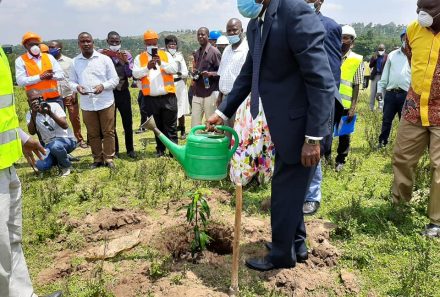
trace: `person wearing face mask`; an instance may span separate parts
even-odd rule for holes
[[[119,78],[119,83],[113,91],[115,99],[115,112],[119,111],[122,121],[125,139],[125,145],[127,153],[127,156],[133,159],[136,158],[136,154],[134,150],[133,137],[133,120],[131,102],[131,97],[129,89],[129,78],[132,77],[133,61],[131,53],[126,50],[121,50],[121,38],[118,32],[112,31],[108,33],[107,38],[108,49],[103,49],[101,53],[110,57],[114,65]],[[119,157],[119,142],[115,126],[115,155]]]
[[[231,118],[241,104],[251,93],[250,110],[253,119],[257,118],[262,104],[266,117],[272,140],[275,146],[275,165],[272,179],[271,208],[272,244],[270,253],[262,258],[247,259],[246,264],[249,268],[261,271],[265,271],[282,268],[291,268],[308,257],[303,211],[304,198],[315,170],[320,160],[320,141],[330,133],[329,123],[332,117],[332,112],[336,90],[334,78],[330,69],[329,60],[324,48],[325,30],[318,17],[303,0],[238,0],[237,4],[240,14],[251,19],[246,30],[249,49],[245,62],[227,98],[207,121],[207,128],[212,130],[218,125]]]
[[[42,41],[41,37],[37,33],[28,32],[23,35],[22,44],[28,52],[15,59],[16,81],[19,86],[24,86],[27,91],[34,89],[40,92],[42,97],[48,102],[58,102],[63,109],[64,107],[63,102],[58,89],[58,81],[62,81],[64,78],[63,70],[53,56],[45,53],[41,53],[40,45]]]
[[[346,25],[342,27],[342,53],[341,80],[339,92],[340,92],[342,101],[343,109],[335,109],[335,119],[334,124],[339,125],[342,116],[347,116],[347,122],[350,123],[354,118],[356,111],[357,104],[359,96],[360,87],[363,83],[363,76],[364,70],[363,57],[353,52],[354,42],[357,37],[357,35],[353,27]],[[350,135],[339,136],[339,141],[337,149],[337,156],[335,162],[335,168],[336,172],[340,172],[343,168],[350,150]]]
[[[389,55],[386,54],[385,45],[380,43],[377,50],[373,55],[370,61],[369,67],[372,69],[370,76],[371,83],[370,92],[370,110],[374,112],[376,102],[377,92],[377,87],[382,75],[384,65],[385,65]]]
[[[178,42],[177,37],[173,35],[170,35],[165,38],[165,45],[167,50],[172,56],[176,62],[178,66],[178,72],[174,76],[174,81],[176,88],[176,93],[178,109],[178,125],[177,129],[181,132],[181,138],[182,140],[186,139],[185,124],[185,115],[190,114],[190,108],[188,96],[188,90],[186,84],[186,80],[188,77],[188,69],[184,58],[181,52],[178,52]]]
[[[384,68],[381,79],[378,84],[378,92],[377,94],[378,100],[384,101],[382,129],[379,139],[378,149],[385,147],[388,143],[388,139],[391,131],[393,120],[397,113],[400,122],[402,109],[405,101],[410,84],[411,76],[411,69],[408,63],[408,60],[404,52],[406,44],[405,45],[406,35],[406,29],[404,29],[400,36],[403,45],[398,49],[390,53]]]
[[[141,81],[142,92],[143,94],[141,112],[147,118],[153,115],[158,129],[173,142],[178,143],[177,128],[177,121],[178,109],[176,93],[176,86],[174,82],[174,76],[178,71],[178,65],[170,53],[159,49],[158,44],[159,35],[153,31],[149,30],[144,33],[144,39],[146,50],[134,58],[133,76]],[[161,157],[165,155],[166,147],[156,135],[156,156]]]
[[[336,93],[334,97],[334,109],[339,111],[332,114],[340,114],[343,108],[342,104],[341,97],[338,91],[340,85],[342,56],[341,51],[342,30],[341,26],[332,19],[323,15],[321,12],[321,8],[325,0],[306,0],[306,2],[310,7],[319,17],[326,31],[324,46],[335,82],[336,89]],[[306,196],[303,209],[304,215],[313,215],[318,211],[322,198],[321,188],[322,180],[322,172],[321,163],[319,163],[314,175],[309,189]],[[331,159],[331,154],[333,138],[333,134],[329,134],[322,142],[322,154],[329,162]],[[337,118],[334,122],[338,122]]]
[[[76,92],[70,88],[68,81],[70,72],[72,67],[72,59],[62,54],[63,44],[59,41],[56,40],[49,42],[49,52],[57,61],[60,65],[63,70],[64,74],[64,79],[58,82],[58,86],[60,94],[63,100],[63,103],[68,112],[70,121],[79,147],[86,149],[88,146],[82,135],[81,130],[81,124],[80,120],[79,107],[78,96]]]
[[[418,20],[408,25],[404,51],[408,58],[411,68],[411,83],[402,112],[402,119],[399,126],[395,143],[393,161],[394,180],[392,189],[393,201],[396,206],[396,211],[404,215],[410,214],[403,206],[411,201],[414,181],[414,174],[419,160],[428,147],[430,157],[432,178],[428,208],[428,215],[430,222],[421,233],[428,237],[440,237],[440,108],[440,74],[438,70],[440,66],[440,2],[436,0],[418,0],[417,5]]]

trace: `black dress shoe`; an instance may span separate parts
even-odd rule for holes
[[[101,162],[94,162],[90,167],[91,169],[95,169],[99,167],[102,167],[104,164]]]
[[[303,205],[303,214],[306,215],[314,215],[318,210],[320,206],[320,204],[319,202],[311,201],[306,201]]]
[[[129,157],[133,159],[135,159],[137,156],[135,152],[133,151],[131,151],[127,153],[128,157]]]
[[[46,296],[41,296],[44,297],[62,297],[62,292],[60,291],[56,291],[58,292],[55,292],[51,294]]]
[[[308,259],[308,252],[306,251],[304,252],[296,253],[296,261],[299,263],[305,263]],[[265,244],[266,248],[270,251],[272,250],[272,242],[266,242]]]
[[[422,235],[428,237],[433,238],[440,237],[440,226],[430,223],[430,224],[426,226],[425,230],[421,232]]]
[[[269,257],[267,255],[266,257],[260,258],[256,258],[246,259],[245,263],[247,264],[245,265],[251,269],[253,269],[259,271],[267,271],[271,270],[276,269],[276,268],[272,262],[271,262]]]
[[[105,163],[105,166],[111,169],[115,169],[116,167],[114,163],[115,162],[109,161]]]

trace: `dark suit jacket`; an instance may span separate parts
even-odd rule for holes
[[[342,52],[342,27],[334,21],[334,20],[319,13],[318,16],[323,24],[326,31],[326,35],[324,41],[324,47],[328,57],[330,66],[337,88],[339,89],[340,82],[341,76]]]
[[[318,16],[307,6],[303,0],[272,0],[267,9],[264,22],[262,39],[263,47],[259,84],[259,90],[272,139],[275,145],[277,152],[284,162],[291,164],[299,163],[301,158],[301,150],[306,136],[324,137],[330,133],[329,125],[335,92],[335,83],[323,44],[325,36],[325,30]],[[247,36],[250,50],[240,74],[236,80],[233,88],[226,101],[219,106],[219,110],[228,117],[232,116],[251,91],[253,67],[252,53],[254,49],[255,37],[258,31],[256,18],[249,22],[247,30]]]
[[[373,80],[376,75],[381,75],[386,63],[388,58],[388,54],[384,54],[383,59],[382,65],[382,69],[381,69],[380,73],[378,73],[377,64],[377,58],[372,57],[370,60],[370,65],[369,63],[370,68],[373,68],[371,72],[371,79]]]

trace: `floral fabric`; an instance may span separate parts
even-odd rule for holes
[[[242,104],[237,111],[234,128],[238,135],[240,140],[240,144],[231,161],[230,176],[231,181],[235,183],[241,182],[244,185],[248,184],[255,176],[260,183],[266,183],[271,180],[273,173],[275,154],[275,148],[270,135],[266,119],[260,98],[259,111],[257,118],[253,119],[250,110],[250,96]],[[232,145],[234,144],[234,140],[232,140]]]

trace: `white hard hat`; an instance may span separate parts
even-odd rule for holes
[[[223,35],[219,37],[216,42],[217,45],[228,45],[230,44],[228,38],[225,36]]]
[[[349,35],[353,37],[355,40],[357,37],[357,36],[354,28],[348,25],[346,25],[342,27],[342,35]]]

